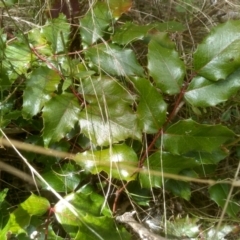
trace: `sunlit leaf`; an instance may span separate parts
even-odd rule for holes
[[[214,201],[222,208],[224,208],[230,189],[230,185],[224,184],[217,184],[209,188],[210,198]],[[234,217],[236,217],[237,216],[239,211],[240,211],[240,207],[235,200],[234,202],[231,196],[229,203],[228,201],[227,205],[226,212],[229,216]]]
[[[90,59],[91,63],[92,66],[97,70],[99,69],[112,75],[122,76],[129,75],[129,76],[134,75],[142,76],[143,74],[143,69],[137,61],[133,51],[130,49],[123,49],[116,45],[110,44],[106,45],[102,44],[98,44],[93,47],[89,48],[86,52],[86,57]]]
[[[119,179],[130,180],[135,177],[132,176],[135,170],[133,167],[137,167],[138,158],[136,154],[133,149],[124,144],[120,144],[118,145],[114,145],[110,148],[102,150],[96,151],[85,151],[87,152],[77,154],[74,160],[79,164],[86,170],[92,172],[90,173],[96,174],[100,172],[100,171],[104,171],[115,178]],[[128,166],[132,167],[129,169],[126,167]]]
[[[8,221],[4,228],[0,231],[0,235],[1,239],[6,239],[7,233],[9,232],[15,234],[25,233],[26,228],[28,227],[32,216],[41,216],[50,208],[50,204],[46,198],[40,197],[36,195],[32,194],[27,200],[20,204],[19,204],[18,208],[11,213]]]
[[[105,106],[95,107],[88,107],[87,111],[81,112],[80,117],[80,126],[82,131],[91,141],[93,143],[99,146],[107,146],[113,143],[117,143],[124,140],[128,138],[132,138],[134,139],[141,140],[141,130],[138,124],[137,116],[132,112],[130,107],[127,107],[123,105],[117,103],[110,105],[106,106],[111,110],[106,112]]]
[[[46,103],[43,109],[43,118],[44,124],[43,137],[45,146],[48,146],[51,141],[58,141],[66,135],[68,131],[69,131],[73,128],[79,117],[80,107],[77,99],[74,94],[66,93],[62,93],[64,94],[54,96],[53,98]]]
[[[75,239],[107,239],[111,240],[114,234],[114,239],[122,239],[121,236],[128,237],[125,239],[129,239],[129,234],[119,229],[117,230],[112,217],[109,210],[106,206],[103,206],[104,202],[104,197],[93,192],[86,194],[80,192],[67,195],[65,198],[76,210],[79,216],[75,216],[69,209],[64,202],[60,200],[54,207],[54,212],[58,221],[63,227],[68,234]]]
[[[166,131],[163,136],[163,142],[164,148],[174,154],[180,154],[189,152],[194,150],[197,151],[212,152],[218,148],[224,143],[228,140],[232,139],[235,134],[231,130],[224,126],[220,125],[214,125],[200,124],[190,119],[191,120],[183,120],[176,123],[169,127]]]
[[[35,115],[40,112],[45,103],[49,100],[51,95],[50,94],[57,90],[58,85],[61,79],[59,75],[54,71],[46,67],[40,67],[36,69],[35,69],[30,76],[30,77],[26,82],[26,87],[23,94],[23,107],[22,111],[25,118],[33,117]]]
[[[203,43],[198,46],[197,50],[194,55],[194,67],[198,74],[208,79],[213,81],[217,81],[225,78],[239,68],[240,62],[240,54],[239,50],[240,46],[240,33],[238,30],[240,26],[240,20],[236,20],[234,21],[228,21],[215,27],[208,36],[204,39]]]
[[[185,68],[184,64],[180,59],[177,52],[173,49],[163,47],[154,40],[149,43],[148,56],[148,65],[149,73],[152,77],[157,86],[165,93],[170,94],[175,94],[179,92],[182,86],[183,81],[185,74]]]
[[[143,131],[147,133],[155,133],[160,129],[166,118],[166,114],[167,106],[163,99],[162,95],[158,92],[156,88],[151,84],[149,80],[144,79],[140,78],[132,78],[132,81],[135,87],[138,92],[140,97],[139,99],[139,103],[137,109],[137,113],[141,123],[143,126]]]

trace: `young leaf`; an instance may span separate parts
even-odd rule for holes
[[[194,67],[198,74],[212,81],[217,81],[225,78],[234,71],[239,68],[240,62],[240,54],[239,50],[240,46],[240,31],[239,33],[240,21],[238,20],[236,21],[228,21],[215,27],[212,31],[198,47],[194,55]]]
[[[99,69],[111,75],[123,76],[127,75],[128,76],[135,75],[139,76],[143,76],[143,69],[137,61],[133,51],[130,49],[123,49],[116,45],[110,44],[106,45],[102,44],[98,44],[93,47],[88,49],[86,52],[86,57],[89,58],[93,65],[95,69]]]
[[[114,145],[110,148],[102,150],[96,151],[87,151],[83,153],[79,153],[74,160],[79,164],[86,170],[91,172],[92,174],[96,174],[102,171],[104,171],[115,178],[119,179],[130,180],[134,178],[132,176],[135,170],[132,167],[137,167],[138,158],[136,154],[133,149],[124,144],[119,145]],[[131,166],[128,170],[127,166]]]
[[[140,120],[140,122],[143,126],[143,131],[147,133],[155,133],[160,129],[166,118],[166,114],[167,106],[163,99],[162,95],[158,92],[156,88],[147,80],[142,78],[132,78],[131,80],[139,93],[140,97],[139,102],[137,109],[137,113]]]
[[[187,101],[188,102],[193,106],[198,107],[202,107],[215,106],[220,103],[226,101],[235,94],[237,93],[237,92],[240,88],[240,83],[239,79],[240,69],[238,69],[232,74],[224,80],[220,80],[216,82],[208,80],[202,77],[198,76],[193,79],[189,85],[187,90],[184,96]]]
[[[30,76],[30,78],[26,80],[26,87],[23,93],[23,106],[22,113],[25,118],[30,118],[39,113],[44,105],[50,98],[52,93],[56,90],[61,79],[59,75],[54,71],[46,67],[40,67],[38,68],[33,70],[33,71]]]
[[[217,184],[209,188],[210,198],[214,201],[221,207],[223,208],[225,206],[228,195],[230,188],[230,186],[226,184]],[[238,205],[237,200],[235,200],[231,199],[228,204],[226,211],[227,214],[232,217],[237,217],[238,213],[240,210],[239,203]]]
[[[62,138],[73,128],[79,117],[80,107],[77,99],[74,94],[66,93],[62,93],[64,94],[54,96],[53,98],[46,103],[43,109],[43,123],[44,121],[43,137],[45,146],[48,146],[50,142],[58,141]]]
[[[220,125],[214,125],[200,124],[190,119],[186,120],[180,121],[174,124],[167,129],[163,136],[163,141],[164,149],[174,154],[181,154],[186,153],[192,151],[198,151],[211,152],[215,150],[228,140],[232,139],[236,135],[231,130],[224,126]]]
[[[185,74],[185,68],[184,64],[180,59],[177,52],[173,49],[166,48],[157,43],[157,42],[153,40],[149,42],[148,59],[148,65],[149,73],[152,77],[158,88],[165,93],[173,95],[174,94],[179,93],[182,85]]]

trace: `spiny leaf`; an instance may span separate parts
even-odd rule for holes
[[[83,153],[78,154],[74,160],[84,168],[94,174],[101,172],[99,171],[104,171],[113,177],[118,179],[131,180],[133,177],[133,171],[131,167],[130,171],[126,166],[132,166],[137,167],[137,163],[138,159],[136,154],[133,149],[124,144],[114,145],[110,148],[102,150],[96,151],[87,151]]]
[[[54,71],[46,67],[39,67],[32,72],[29,79],[26,80],[26,87],[23,94],[23,107],[22,112],[24,117],[27,118],[32,117],[40,112],[45,103],[49,100],[52,93],[56,90],[59,83],[61,79],[59,75]]]
[[[130,49],[123,49],[116,45],[110,44],[106,45],[104,44],[98,44],[93,47],[88,49],[86,52],[86,57],[89,58],[92,63],[94,68],[98,70],[99,69],[112,75],[123,76],[129,76],[133,75],[142,76],[143,74],[143,69],[137,61],[135,56],[132,50]]]
[[[239,68],[240,62],[240,54],[239,50],[240,46],[240,34],[239,30],[240,24],[240,20],[236,21],[228,21],[224,24],[221,24],[214,28],[210,34],[204,39],[203,43],[198,46],[197,50],[194,55],[194,67],[198,74],[208,79],[213,81],[217,81],[225,78]]]
[[[166,152],[162,152],[158,151],[153,154],[148,158],[144,164],[143,170],[145,170],[140,173],[139,177],[142,187],[150,188],[155,187],[161,187],[162,185],[162,177],[157,175],[151,174],[151,170],[156,171],[167,173],[178,174],[180,171],[198,166],[199,164],[195,159],[187,157],[176,155]]]
[[[141,140],[141,130],[138,125],[138,121],[137,116],[130,107],[120,102],[111,103],[103,105],[100,104],[98,105],[89,106],[80,113],[80,126],[83,133],[90,139],[93,144],[100,146],[106,146],[126,140],[127,138],[131,138]]]
[[[210,198],[218,204],[219,206],[223,208],[225,206],[228,195],[230,190],[230,186],[226,184],[217,184],[209,188]],[[235,200],[233,202],[232,198],[228,203],[228,205],[226,211],[227,214],[232,217],[236,217],[237,216],[240,209],[239,205],[237,204]]]
[[[224,80],[220,80],[216,82],[208,80],[202,77],[195,77],[190,84],[184,96],[187,101],[192,105],[198,107],[202,107],[215,106],[220,103],[226,101],[235,94],[240,88],[240,83],[239,79],[240,69],[236,71]]]
[[[166,48],[157,43],[154,39],[149,43],[148,58],[148,67],[150,76],[152,76],[155,83],[157,87],[159,87],[162,92],[169,94],[174,94],[179,93],[182,86],[183,81],[185,74],[185,68],[184,64],[180,59],[177,52],[173,49]]]
[[[197,151],[211,152],[215,150],[228,140],[232,139],[236,135],[231,130],[224,126],[220,125],[214,125],[200,124],[190,119],[191,120],[183,120],[176,123],[169,127],[166,131],[163,136],[163,141],[164,149],[174,154],[181,154],[189,152],[194,150]]]
[[[101,2],[97,2],[94,7],[92,11],[88,11],[88,13],[80,20],[81,24],[80,33],[81,33],[81,37],[83,44],[84,45],[88,46],[93,44],[94,43],[104,35],[104,31],[108,26],[111,22],[112,18],[111,13],[109,10],[108,4]]]
[[[156,88],[151,84],[149,80],[144,79],[140,78],[131,78],[132,82],[133,82],[135,87],[139,93],[140,97],[139,99],[139,103],[137,109],[137,113],[141,123],[143,126],[143,131],[147,133],[155,133],[160,129],[166,118],[166,112],[167,106],[163,99],[162,95],[158,92]]]
[[[43,119],[44,123],[43,136],[45,146],[48,146],[50,142],[58,141],[62,138],[73,128],[79,117],[80,107],[76,97],[72,94],[68,93],[62,93],[64,94],[54,96],[53,98],[46,103],[43,109]]]

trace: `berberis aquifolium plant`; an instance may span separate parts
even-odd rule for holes
[[[28,31],[22,31],[15,17],[11,18],[17,30],[11,38],[5,28],[1,30],[0,47],[1,61],[0,82],[1,96],[0,111],[1,115],[2,157],[11,146],[17,147],[11,153],[16,159],[7,163],[17,169],[16,161],[29,165],[34,177],[32,185],[25,195],[25,199],[14,203],[11,197],[11,186],[2,185],[0,196],[0,239],[133,239],[137,234],[133,226],[126,221],[121,223],[115,221],[115,216],[122,216],[126,213],[135,211],[135,221],[152,236],[159,236],[198,239],[226,239],[230,233],[236,240],[239,229],[238,177],[239,171],[239,143],[240,35],[240,20],[231,20],[206,26],[202,23],[201,27],[209,31],[198,43],[199,34],[195,31],[196,21],[195,16],[202,21],[198,12],[201,8],[193,7],[194,1],[172,1],[172,15],[176,14],[175,19],[155,20],[145,24],[131,20],[129,13],[134,3],[130,0],[93,1],[87,12],[82,16],[70,21],[64,12],[40,25],[32,25]],[[15,3],[0,2],[8,14]],[[149,230],[151,224],[155,219],[155,227]],[[166,6],[165,1],[159,5]]]

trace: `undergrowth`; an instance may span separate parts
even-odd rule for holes
[[[203,239],[238,239],[239,225],[239,154],[239,132],[240,44],[238,1],[200,1],[194,0],[150,1],[148,7],[145,1],[117,0],[102,1],[79,1],[80,7],[77,16],[68,20],[64,11],[57,17],[51,18],[51,2],[31,1],[32,9],[23,1],[0,1],[2,13],[0,47],[1,64],[0,69],[0,118],[1,146],[0,239],[121,239],[144,238],[137,232],[145,228],[149,235],[162,236],[168,239],[180,238]],[[124,217],[130,211],[139,229],[134,229]]]

